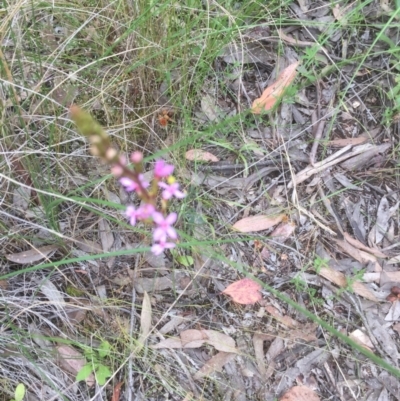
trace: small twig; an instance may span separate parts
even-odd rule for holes
[[[342,224],[343,224],[340,218],[334,210],[334,209],[329,199],[325,194],[322,188],[319,184],[318,188],[318,192],[320,196],[322,201],[329,212],[334,218],[336,222],[336,224],[340,232],[342,233],[344,232]]]
[[[221,164],[206,165],[202,166],[198,166],[199,171],[213,171],[213,172],[229,170],[241,170],[245,169],[249,167],[244,164],[239,164],[219,163]],[[272,159],[273,160],[268,160],[258,161],[252,164],[251,167],[254,168],[255,166],[260,167],[268,166],[270,165],[274,165],[278,162],[277,161]]]

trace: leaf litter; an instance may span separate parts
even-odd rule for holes
[[[399,276],[397,162],[393,157],[398,141],[394,125],[381,120],[391,100],[385,96],[396,65],[382,58],[382,36],[365,26],[348,29],[355,12],[360,12],[367,22],[390,18],[391,2],[374,2],[354,12],[354,5],[320,3],[298,0],[288,6],[296,23],[277,30],[273,24],[258,24],[242,31],[240,41],[229,44],[215,61],[213,73],[219,80],[206,78],[192,116],[202,115],[198,130],[217,126],[211,145],[205,134],[186,157],[188,161],[189,190],[198,191],[192,205],[196,240],[228,239],[203,250],[197,243],[190,248],[179,248],[180,254],[153,260],[147,255],[123,255],[107,268],[103,259],[84,261],[87,255],[142,247],[143,236],[112,228],[106,217],[99,221],[85,211],[60,207],[63,236],[73,235],[71,254],[81,259],[47,281],[39,272],[24,273],[23,289],[16,279],[5,279],[1,289],[10,301],[7,313],[22,326],[33,319],[42,323],[36,327],[51,334],[49,338],[80,335],[91,331],[112,338],[120,348],[130,327],[144,354],[135,360],[143,373],[150,369],[166,398],[244,400],[301,399],[398,399],[398,386],[389,375],[268,292],[255,282],[228,289],[244,279],[235,267],[240,267],[320,316],[327,317],[333,326],[396,365],[399,347]],[[5,272],[16,272],[13,264],[28,265],[57,258],[64,248],[47,248],[16,219],[8,228],[28,239],[35,237],[30,248],[19,240],[6,243]],[[15,189],[10,192],[15,206],[28,222],[38,223],[38,215],[28,209],[36,194]],[[152,397],[149,381],[134,369],[129,376],[138,398]],[[159,102],[172,102],[169,85],[178,86],[182,73],[172,70],[170,80],[163,80]],[[55,305],[69,303],[73,311],[84,310],[84,318],[61,319],[56,316],[70,310],[55,312]],[[128,383],[112,382],[107,391],[114,389],[113,399],[119,399]],[[370,46],[372,51],[362,67],[351,59]],[[230,118],[245,110],[256,120],[243,118],[238,125],[230,125]],[[50,81],[50,98],[59,96],[59,80]],[[101,287],[106,293],[107,308],[93,296]],[[195,265],[176,268],[178,258],[193,258]],[[93,173],[86,163],[82,174],[75,172],[81,185],[87,181],[87,172]],[[69,361],[74,349],[80,365],[85,357],[71,346],[64,359]],[[63,369],[75,375],[82,365],[57,370],[58,377],[64,377]],[[59,45],[45,23],[53,50]],[[127,204],[128,197],[123,192],[114,203]],[[81,291],[62,291],[70,281]],[[327,36],[322,47],[316,40],[322,31]],[[384,34],[397,41],[396,34],[388,27]],[[85,383],[68,398],[75,400]],[[78,179],[73,179],[67,190],[74,190]],[[224,96],[220,81],[231,91]],[[280,208],[275,215],[268,213],[274,205]],[[299,91],[292,99],[289,86]],[[199,194],[204,192],[211,197],[204,201]],[[66,379],[60,388],[74,385]],[[173,124],[181,123],[177,112]],[[150,140],[147,146],[161,148]],[[2,365],[2,376],[10,375]],[[32,98],[33,109],[40,104]],[[44,384],[40,391],[51,392]],[[80,399],[93,397],[85,392]],[[99,68],[102,79],[108,76]],[[149,358],[147,346],[153,347]]]

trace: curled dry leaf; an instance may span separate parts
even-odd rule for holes
[[[261,290],[261,285],[250,279],[246,278],[230,284],[222,293],[231,296],[234,301],[240,304],[254,304],[262,299]]]
[[[20,264],[28,264],[37,262],[49,256],[50,254],[58,249],[58,246],[54,245],[45,246],[18,253],[10,254],[6,255],[6,257],[9,261]]]
[[[263,111],[267,111],[272,109],[280,99],[286,89],[293,81],[296,76],[296,69],[300,62],[295,62],[283,70],[280,74],[277,79],[273,84],[266,88],[260,98],[256,99],[253,103],[252,108],[252,112],[255,114],[259,114]]]
[[[283,214],[276,216],[266,216],[264,215],[247,217],[242,219],[238,221],[233,225],[233,229],[243,233],[254,232],[262,231],[270,228],[280,223],[286,216]]]
[[[318,395],[312,390],[308,387],[304,386],[295,386],[288,390],[279,400],[280,401],[320,401],[320,399]]]

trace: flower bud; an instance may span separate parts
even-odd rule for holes
[[[141,152],[137,151],[136,151],[132,153],[130,158],[132,162],[132,163],[136,164],[140,164],[143,160],[143,154]]]

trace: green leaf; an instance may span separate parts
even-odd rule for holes
[[[189,256],[180,256],[176,257],[177,262],[181,264],[186,267],[188,267],[194,264],[194,262],[193,257]]]
[[[22,401],[25,395],[26,389],[24,384],[20,383],[19,383],[16,388],[15,391],[15,401]]]
[[[77,374],[76,379],[77,382],[84,380],[85,380],[89,377],[93,370],[93,367],[91,363],[84,365],[81,369]]]
[[[103,358],[109,355],[111,347],[110,343],[107,341],[103,341],[100,345],[98,350],[98,354],[100,358]]]
[[[108,377],[109,377],[113,374],[112,373],[108,367],[103,365],[99,365],[96,371],[96,379],[99,385],[104,385]]]

